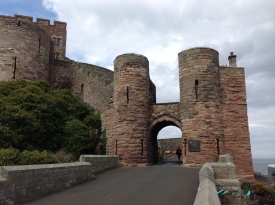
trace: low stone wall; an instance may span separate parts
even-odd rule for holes
[[[214,176],[214,172],[210,164],[211,163],[205,163],[201,169],[199,173],[199,182],[200,182],[197,194],[195,200],[194,205],[221,205],[221,203],[219,197],[217,193],[217,189],[215,183]]]
[[[97,174],[104,171],[115,168],[119,166],[119,161],[117,156],[98,155],[81,155],[79,161],[82,162],[89,162],[91,165],[91,173],[93,174]]]
[[[217,192],[215,184],[210,180],[206,178],[201,182],[200,183],[197,194],[195,200],[194,205],[221,205],[221,203],[217,194]]]
[[[176,154],[176,149],[180,146],[183,151],[182,144],[182,138],[169,138],[167,139],[159,139],[157,140],[159,149],[159,152],[163,159],[173,159],[177,160],[178,158]]]
[[[12,166],[4,166],[0,167],[0,204],[2,205],[6,204],[21,203],[40,197],[49,193],[68,188],[77,184],[85,182],[93,179],[95,174],[118,166],[118,156],[99,156],[85,155],[80,157],[82,160],[91,161],[92,162],[81,162],[57,164],[30,165]]]
[[[205,163],[201,169],[199,173],[199,177],[200,183],[194,204],[198,205],[207,204],[218,204],[243,205],[247,203],[242,199],[241,193],[241,186],[239,181],[236,177],[236,169],[233,163],[233,157],[228,154],[219,156],[219,161],[215,163]],[[221,192],[218,196],[217,192]]]

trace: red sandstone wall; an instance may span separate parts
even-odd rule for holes
[[[39,18],[37,18],[37,22],[36,22],[40,27],[44,28],[50,32],[51,36],[51,38],[55,37],[61,39],[60,44],[61,45],[57,46],[53,45],[54,49],[53,50],[54,53],[58,53],[60,54],[59,57],[60,60],[64,60],[66,55],[66,37],[67,33],[66,28],[67,24],[65,22],[55,21],[54,20],[54,25],[50,25],[50,20]]]
[[[67,24],[64,22],[56,21],[55,20],[53,25],[50,24],[50,20],[41,18],[37,18],[37,22],[33,22],[33,17],[15,14],[14,17],[8,16],[0,15],[0,20],[15,20],[28,22],[36,24],[43,28],[49,32],[50,32],[51,38],[56,37],[61,39],[60,46],[54,46],[53,48],[53,52],[56,53],[60,53],[60,58],[58,59],[64,60],[66,52],[66,37],[67,33],[66,28]]]
[[[112,108],[108,111],[107,120],[107,131],[109,154],[117,154],[122,163],[129,164],[146,164],[151,157],[149,155],[150,140],[148,137],[148,130],[150,114],[149,109],[149,64],[147,58],[143,56],[134,54],[126,54],[118,56],[115,60],[114,73],[114,99]]]
[[[42,80],[48,80],[50,52],[50,34],[45,30],[41,28],[35,24],[24,21],[16,20],[12,18],[3,18],[3,16],[0,16],[0,34],[1,38],[0,45],[0,68],[1,72],[0,76],[0,80],[22,79],[35,80],[39,79]]]
[[[194,48],[179,53],[180,86],[181,112],[181,120],[182,124],[183,140],[187,141],[192,140],[200,140],[200,152],[192,152],[191,153],[187,145],[186,160],[186,164],[203,164],[206,162],[216,161],[218,156],[217,143],[217,139],[221,138],[222,134],[222,119],[220,103],[221,99],[219,84],[219,59],[218,52],[212,49],[206,48]]]
[[[181,127],[180,120],[180,103],[176,102],[174,103],[162,103],[152,104],[151,110],[152,108],[151,121],[151,126],[153,126],[157,123],[163,121],[169,121],[173,122],[176,126],[180,128]]]
[[[220,68],[221,84],[221,89],[223,97],[222,104],[223,121],[224,129],[224,137],[222,147],[223,145],[223,153],[228,153],[232,155],[234,159],[234,163],[236,167],[238,177],[247,178],[253,178],[252,156],[251,153],[250,139],[248,125],[246,94],[245,79],[244,68],[222,67]]]
[[[66,51],[66,25],[68,25],[64,22],[54,21],[54,25],[50,25],[50,20],[47,19],[37,18],[37,22],[33,22],[33,17],[20,15],[16,15],[13,17],[8,16],[0,15],[0,20],[14,20],[18,22],[24,22],[33,23],[33,27],[36,23],[40,28],[44,28],[45,30],[46,31],[50,33],[50,38],[53,39],[54,37],[57,38],[61,39],[60,44],[61,45],[54,45],[54,43],[52,39],[50,42],[50,53],[44,56],[44,57],[48,59],[47,65],[48,64],[49,64],[49,68],[47,69],[48,75],[49,76],[45,79],[48,81],[52,84],[54,80],[55,71],[54,68],[54,59],[57,53],[59,54],[57,58],[63,60],[65,59]],[[10,42],[10,39],[7,39],[8,42]],[[43,42],[41,40],[41,46]],[[44,62],[40,63],[44,65]]]
[[[113,71],[104,68],[89,64],[76,62],[71,60],[55,60],[55,77],[54,88],[65,88],[71,90],[85,102],[93,107],[102,114],[101,116],[103,127],[105,127],[105,111],[109,104],[113,94],[113,78],[114,74]]]

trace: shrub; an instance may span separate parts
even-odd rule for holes
[[[74,161],[73,156],[69,153],[67,153],[63,150],[59,150],[58,152],[54,153],[48,153],[50,154],[54,157],[57,162],[58,160],[58,163],[67,163],[72,162]]]
[[[12,148],[9,148],[5,149],[0,149],[0,166],[5,166],[18,165],[19,161],[19,154],[20,154],[19,150]]]
[[[37,150],[41,151],[46,150],[53,152],[63,149],[71,153],[76,159],[81,154],[92,154],[96,147],[100,137],[101,124],[100,115],[90,106],[79,99],[67,90],[50,90],[50,86],[47,82],[41,81],[35,81],[17,80],[15,81],[0,81],[0,88],[0,148],[7,148],[12,147],[21,151],[26,150]],[[96,130],[99,132],[90,132]]]
[[[241,185],[241,189],[244,190],[249,190],[252,186],[250,182],[245,181],[245,183],[244,181]]]
[[[253,186],[253,188],[257,194],[262,195],[267,192],[267,188],[264,183],[257,181]]]
[[[20,164],[23,165],[43,164],[49,164],[58,163],[58,161],[51,155],[45,151],[44,152],[40,152],[36,150],[34,151],[28,151],[26,150],[22,152],[20,156]]]

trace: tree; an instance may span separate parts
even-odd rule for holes
[[[21,151],[26,150],[47,150],[55,152],[63,148],[75,156],[83,153],[87,154],[93,152],[100,136],[99,134],[101,127],[100,115],[94,111],[92,107],[81,101],[68,90],[51,90],[49,84],[43,81],[34,81],[18,80],[16,81],[0,82],[0,136],[1,148],[13,147]],[[98,135],[91,135],[90,130],[98,130]]]

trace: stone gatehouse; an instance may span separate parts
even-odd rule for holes
[[[107,132],[108,142],[107,149],[110,155],[118,155],[121,162],[128,165],[149,164],[156,163],[158,156],[157,135],[162,128],[171,125],[178,127],[182,133],[182,146],[186,163],[185,166],[198,166],[210,161],[216,161],[220,154],[230,154],[234,157],[238,176],[244,178],[253,177],[251,149],[248,125],[246,95],[244,67],[237,67],[236,56],[231,52],[229,58],[229,67],[219,66],[219,53],[213,49],[202,47],[188,49],[178,53],[180,94],[180,102],[166,103],[156,103],[156,89],[149,75],[149,61],[145,56],[134,54],[121,54],[114,61],[114,72],[98,66],[73,61],[65,57],[66,45],[66,23],[56,21],[51,26],[49,20],[39,18],[34,23],[32,17],[16,15],[14,17],[0,16],[0,34],[1,38],[0,45],[0,80],[24,79],[33,80],[41,79],[49,82],[54,89],[63,88],[69,89],[101,113],[103,125]]]

